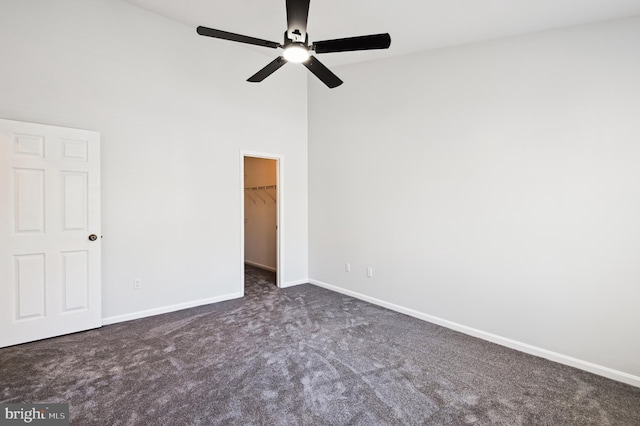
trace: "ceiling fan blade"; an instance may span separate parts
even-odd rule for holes
[[[287,20],[287,37],[294,41],[301,42],[305,42],[306,38],[307,25],[310,0],[286,0]]]
[[[313,43],[313,48],[317,54],[349,51],[353,51],[379,49],[388,49],[391,43],[391,36],[387,33],[382,34],[370,35],[346,38],[320,41]]]
[[[344,82],[321,63],[318,59],[312,56],[306,61],[302,64],[326,85],[330,88],[334,88],[342,84]]]
[[[272,48],[277,48],[282,46],[279,43],[247,36],[237,34],[205,27],[201,26],[197,26],[197,32],[199,35],[211,37],[238,42],[255,45]]]
[[[281,67],[287,62],[284,57],[280,56],[266,66],[248,79],[247,81],[252,82],[260,82],[262,81]]]

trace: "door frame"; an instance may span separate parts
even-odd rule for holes
[[[240,248],[240,266],[241,292],[244,297],[245,263],[245,194],[244,196],[245,174],[244,162],[245,157],[261,158],[276,161],[276,263],[276,284],[279,289],[282,285],[282,240],[281,235],[283,228],[283,203],[282,203],[284,191],[282,185],[284,173],[284,156],[276,154],[240,149],[240,172],[239,176],[240,186]]]

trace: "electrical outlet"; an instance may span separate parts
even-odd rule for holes
[[[350,263],[345,263],[345,272],[351,272],[351,267]]]
[[[142,287],[142,285],[141,278],[135,278],[134,281],[134,289],[141,289]]]
[[[366,270],[367,277],[372,278],[373,276],[373,268],[371,267],[367,267]]]

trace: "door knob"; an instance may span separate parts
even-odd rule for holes
[[[98,237],[96,236],[98,235],[92,234],[90,235],[89,235],[88,239],[91,241],[96,241]]]

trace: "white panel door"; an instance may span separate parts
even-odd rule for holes
[[[101,326],[101,257],[100,212],[100,135],[96,132],[35,124],[0,119],[0,347],[71,333]],[[93,233],[97,238],[93,241],[89,238]]]

